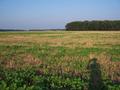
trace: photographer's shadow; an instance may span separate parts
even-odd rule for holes
[[[100,65],[101,64],[97,63],[97,59],[95,58],[94,58],[90,60],[88,64],[88,68],[90,72],[89,86],[89,90],[107,90],[107,89],[104,84],[102,79],[101,72]]]

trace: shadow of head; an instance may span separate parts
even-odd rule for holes
[[[97,58],[94,58],[89,61],[96,63],[97,62]]]
[[[99,62],[98,64],[97,62],[97,58],[94,58],[90,60],[88,64],[88,67],[86,68],[91,69],[95,69],[100,68]]]

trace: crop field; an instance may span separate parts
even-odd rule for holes
[[[81,31],[83,32],[75,31],[47,31],[45,32],[0,32],[0,90],[120,90],[120,31],[111,31],[109,32],[105,31],[99,32],[101,31]]]

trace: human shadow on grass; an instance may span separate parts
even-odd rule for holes
[[[89,90],[107,90],[107,89],[104,84],[102,79],[101,72],[100,64],[96,62],[98,61],[96,60],[98,59],[94,58],[90,60],[88,64],[88,69],[90,70],[90,74],[89,85]]]

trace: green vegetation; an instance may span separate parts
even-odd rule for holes
[[[64,32],[1,32],[0,35],[0,90],[97,90],[119,90],[120,88],[120,38],[120,32],[66,32],[62,31]]]
[[[66,25],[66,30],[71,31],[99,31],[97,30],[102,31],[120,31],[120,20],[112,21],[104,20],[106,21],[81,21],[71,22]]]

